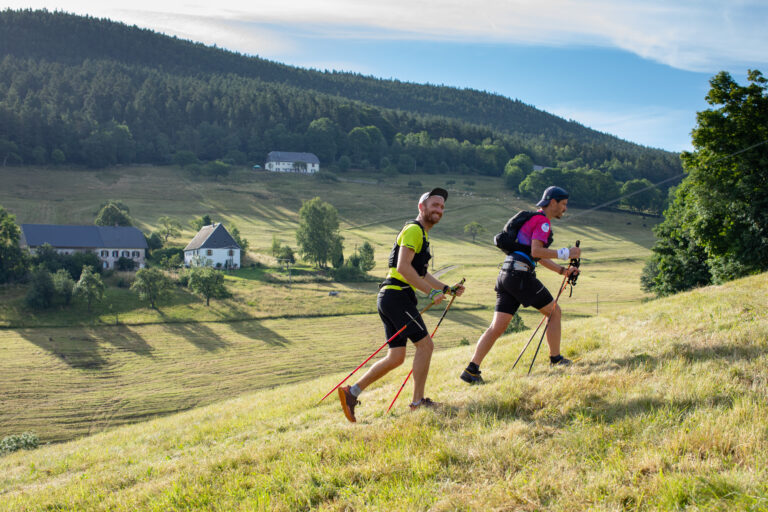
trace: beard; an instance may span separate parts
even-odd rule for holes
[[[440,220],[442,216],[439,212],[435,211],[431,211],[433,212],[428,212],[426,216],[426,220],[432,224],[437,224]]]

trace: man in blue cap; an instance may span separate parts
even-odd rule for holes
[[[546,335],[549,348],[551,365],[568,365],[572,362],[560,355],[561,325],[561,312],[549,291],[536,277],[535,269],[538,264],[563,276],[569,276],[579,272],[576,267],[564,267],[551,260],[557,258],[567,260],[581,256],[579,247],[555,249],[548,249],[553,240],[551,225],[552,219],[560,219],[567,209],[569,193],[561,187],[549,186],[536,206],[541,207],[535,212],[520,212],[509,220],[502,233],[497,236],[497,245],[508,254],[496,282],[497,301],[492,323],[479,339],[472,360],[459,377],[470,384],[482,383],[480,364],[497,340],[505,331],[509,323],[520,306],[533,306],[546,316],[551,316]]]

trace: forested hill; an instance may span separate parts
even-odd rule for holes
[[[521,102],[485,92],[441,86],[425,85],[366,77],[357,74],[308,70],[165,36],[151,31],[105,20],[70,15],[6,11],[0,18],[0,53],[77,65],[87,59],[101,59],[159,68],[175,74],[228,73],[314,90],[388,108],[454,118],[508,132],[587,142],[629,143],[536,109]]]
[[[422,172],[503,175],[511,159],[521,156],[506,185],[514,189],[532,172],[532,163],[558,168],[557,182],[587,189],[591,205],[616,197],[622,184],[643,178],[656,182],[681,173],[678,154],[636,145],[553,116],[516,101],[483,92],[378,79],[351,74],[306,70],[173,38],[115,22],[57,12],[8,10],[0,12],[0,165],[73,164],[97,167],[136,162],[189,164],[206,173],[226,173],[226,164],[263,163],[269,150],[308,151],[317,154],[325,168],[343,171],[351,166],[378,174]]]

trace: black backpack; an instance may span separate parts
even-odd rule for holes
[[[544,215],[544,213],[539,211],[532,212],[530,211],[520,211],[508,221],[501,232],[494,236],[494,245],[508,255],[518,251],[530,255],[531,246],[522,244],[517,241],[517,236],[520,229],[526,222],[536,215]],[[548,247],[552,240],[552,235],[550,230],[549,240],[546,246]]]

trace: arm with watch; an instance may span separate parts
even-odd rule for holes
[[[561,275],[568,276],[579,273],[578,268],[568,266],[564,267],[552,260],[557,259],[568,261],[573,258],[578,259],[581,255],[581,251],[579,247],[564,248],[558,249],[548,249],[544,247],[544,243],[540,240],[534,239],[531,246],[531,255],[535,258],[540,258],[539,264],[552,271]]]

